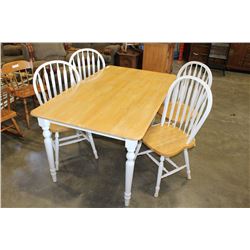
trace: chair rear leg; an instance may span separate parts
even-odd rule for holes
[[[188,150],[186,149],[185,148],[184,153],[185,163],[186,165],[187,179],[191,179],[191,174],[189,161]]]
[[[57,172],[59,169],[59,134],[57,131],[55,134],[55,166]]]
[[[16,118],[11,118],[11,120],[15,128],[19,135],[23,137],[23,135],[15,119]]]
[[[94,141],[91,133],[87,133],[87,135],[89,139],[89,141],[91,145],[95,158],[96,159],[98,159],[98,156]]]
[[[156,184],[154,197],[158,197],[159,192],[160,188],[160,186],[162,174],[164,163],[164,156],[161,156],[160,159],[160,163],[158,169],[157,181]]]
[[[25,117],[28,129],[29,127],[30,129],[29,111],[28,112],[27,102],[26,98],[23,98],[24,107],[25,111]]]

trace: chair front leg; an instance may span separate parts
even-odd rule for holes
[[[189,149],[185,149],[184,152],[184,157],[186,166],[187,178],[187,179],[191,179],[191,174],[189,161],[188,150]]]
[[[26,98],[23,98],[24,107],[25,111],[25,117],[28,129],[29,127],[30,129],[29,111],[28,112],[27,102]]]
[[[162,173],[164,164],[164,160],[165,158],[166,157],[162,156],[160,158],[160,163],[158,169],[157,180],[156,184],[154,197],[158,197],[159,192],[160,188]]]
[[[97,152],[93,138],[92,134],[91,133],[87,133],[87,135],[89,139],[89,141],[91,145],[95,158],[96,159],[98,159],[98,155]]]
[[[59,169],[59,134],[57,131],[55,134],[55,167],[58,172]]]

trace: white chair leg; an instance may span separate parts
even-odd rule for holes
[[[185,148],[184,153],[185,163],[186,165],[187,179],[191,179],[191,174],[189,161],[188,150],[186,149]]]
[[[57,131],[55,134],[55,166],[57,172],[59,169],[59,134]]]
[[[80,131],[78,130],[76,130],[76,134],[78,137],[79,140],[80,138]]]
[[[98,158],[97,150],[96,150],[94,141],[91,133],[87,133],[87,135],[89,139],[89,141],[91,145],[95,158],[95,159],[99,159]]]
[[[160,188],[160,186],[162,174],[164,163],[164,158],[165,160],[164,156],[161,156],[160,159],[160,164],[158,168],[157,182],[156,183],[155,192],[154,197],[158,197],[159,192]]]
[[[139,141],[135,152],[135,159],[136,159],[142,145],[142,141]]]

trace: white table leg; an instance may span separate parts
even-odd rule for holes
[[[131,189],[133,176],[135,160],[135,152],[138,141],[128,140],[125,141],[125,146],[127,150],[126,158],[127,158],[126,164],[125,183],[125,192],[124,194],[125,206],[129,206],[129,204],[131,197]]]
[[[44,119],[38,118],[38,121],[39,125],[43,130],[44,142],[46,151],[49,164],[50,170],[50,171],[52,178],[53,182],[55,182],[57,181],[56,174],[56,170],[55,166],[53,149],[51,135],[51,133],[49,129],[50,125],[50,123],[49,121]]]

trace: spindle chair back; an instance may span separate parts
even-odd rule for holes
[[[72,65],[67,62],[59,60],[55,60],[53,61],[47,62],[43,64],[38,67],[34,74],[33,80],[33,84],[34,90],[40,105],[44,104],[44,103],[53,98],[64,91],[80,82],[80,77],[76,69]]]
[[[161,126],[165,125],[166,119],[166,114],[169,113],[167,124],[169,126],[177,127],[185,133],[188,137],[187,144],[191,142],[205,121],[212,107],[212,94],[208,84],[204,81],[197,77],[191,76],[182,76],[175,81],[171,86],[169,90],[166,98],[164,102],[164,108],[161,121]],[[182,106],[184,109],[180,112]],[[176,110],[176,112],[173,111]]]
[[[212,75],[211,71],[208,66],[200,62],[196,61],[190,61],[182,66],[180,70],[178,71],[177,78],[179,78],[182,76],[193,76],[198,78],[202,80],[211,88],[212,84]],[[162,115],[164,105],[162,105],[158,112],[158,114]],[[181,106],[180,109],[180,113],[182,113],[184,106]],[[167,113],[167,117],[169,120],[169,113]],[[174,114],[176,114],[176,110],[174,110]],[[186,119],[185,115],[184,117],[184,121]],[[187,106],[187,109],[189,109],[189,106]],[[177,100],[178,102],[180,101],[178,100]],[[180,120],[177,121],[180,122]]]
[[[97,51],[93,49],[89,48],[84,48],[86,49],[81,49],[74,52],[70,58],[69,63],[76,68],[79,73],[81,79],[83,80],[102,69],[103,68],[105,68],[105,61],[102,55]]]
[[[182,66],[180,70],[178,71],[177,78],[181,77],[182,76],[187,76],[187,75],[196,77],[202,80],[206,83],[207,83],[210,88],[211,88],[212,84],[212,75],[211,71],[208,66],[200,62],[196,61],[190,61]]]

